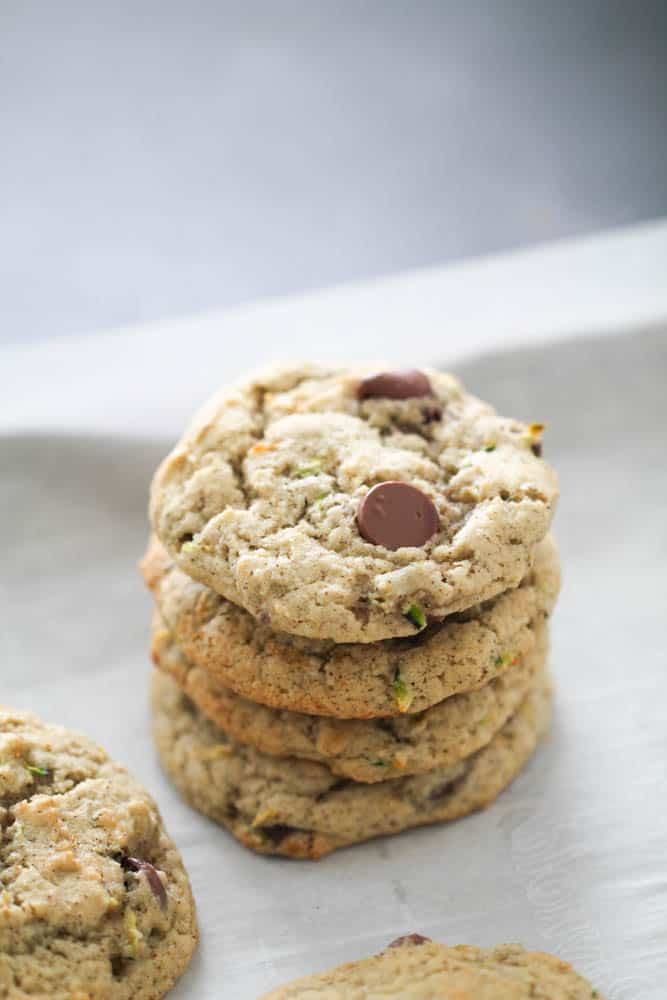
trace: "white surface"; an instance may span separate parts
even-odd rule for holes
[[[10,348],[0,352],[0,430],[51,429],[175,437],[195,407],[221,383],[255,365],[280,358],[388,358],[413,363],[419,357],[447,361],[491,349],[590,332],[602,333],[667,318],[667,221],[529,251],[440,268],[251,307],[83,337],[58,340],[33,348]]]
[[[0,355],[7,384],[2,423],[13,432],[0,439],[0,534],[3,625],[1,640],[2,699],[93,734],[153,790],[185,858],[198,902],[202,939],[196,959],[173,997],[248,1000],[279,982],[378,949],[399,933],[415,930],[442,940],[488,944],[509,939],[564,955],[613,1000],[664,1000],[667,977],[667,812],[665,808],[667,665],[664,637],[667,465],[664,458],[667,345],[664,327],[602,338],[602,329],[665,314],[663,285],[634,281],[634,307],[622,277],[630,243],[638,248],[637,275],[666,247],[664,230],[610,240],[605,259],[586,246],[550,251],[525,262],[522,283],[518,260],[478,266],[480,301],[471,302],[468,275],[458,279],[426,274],[371,289],[357,289],[223,319],[195,321],[191,335],[185,325],[101,338],[98,344],[62,343],[31,354]],[[145,539],[145,502],[149,476],[164,447],[155,430],[172,435],[201,390],[256,357],[272,330],[295,332],[294,353],[316,333],[336,331],[341,354],[354,316],[358,330],[372,330],[372,352],[383,353],[382,332],[408,330],[406,356],[415,364],[451,354],[435,335],[452,315],[451,302],[457,302],[457,328],[470,330],[472,349],[505,341],[511,329],[523,341],[535,330],[541,341],[561,319],[564,333],[594,325],[598,336],[485,356],[457,365],[470,387],[514,415],[548,421],[547,454],[561,473],[563,497],[557,521],[565,572],[565,588],[553,622],[553,666],[559,686],[556,719],[551,737],[511,789],[487,812],[451,825],[418,831],[340,852],[316,864],[257,858],[182,803],[159,771],[149,742],[146,696],[149,603],[134,568]],[[547,287],[555,315],[542,317],[530,279]],[[218,326],[234,334],[235,353],[205,341]],[[591,279],[585,289],[567,274],[563,254]],[[527,314],[513,304],[522,285]],[[151,371],[151,348],[166,348]]]

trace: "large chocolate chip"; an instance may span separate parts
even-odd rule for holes
[[[438,802],[454,794],[464,783],[468,777],[469,767],[466,767],[458,777],[446,781],[435,786],[428,795],[429,800]]]
[[[261,834],[276,847],[291,833],[293,832],[295,828],[284,824],[273,824],[275,825],[260,827],[259,829]]]
[[[119,863],[124,870],[136,873],[143,872],[147,879],[150,888],[163,910],[167,908],[167,895],[163,884],[155,867],[149,862],[138,859],[133,857],[123,856]]]
[[[358,387],[357,394],[360,399],[375,398],[404,399],[432,395],[432,390],[429,380],[425,374],[417,370],[407,370],[405,371],[394,371],[377,373],[362,380]]]
[[[368,541],[392,550],[407,546],[416,547],[423,546],[439,529],[439,517],[433,501],[413,485],[399,481],[387,481],[372,487],[360,503],[357,514],[357,521],[361,535]]]
[[[390,948],[400,947],[406,945],[419,945],[430,942],[432,939],[413,932],[412,934],[404,935],[393,940],[387,947]]]

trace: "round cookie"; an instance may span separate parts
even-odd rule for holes
[[[196,911],[188,879],[178,852],[165,830],[156,803],[122,766],[112,762],[101,748],[86,738],[40,720],[31,714],[0,707],[0,995],[15,1000],[91,1000],[149,1000],[164,996],[187,966],[197,941]]]
[[[242,844],[261,853],[316,859],[340,847],[437,821],[452,820],[490,804],[521,770],[548,724],[551,706],[551,686],[547,672],[541,673],[516,713],[481,750],[457,764],[425,773],[369,785],[338,778],[324,765],[309,761],[268,756],[233,740],[202,715],[171,678],[155,670],[152,685],[155,740],[162,764],[187,802],[228,829]]]
[[[518,588],[423,631],[414,637],[367,644],[339,644],[279,634],[209,588],[195,582],[177,568],[160,544],[153,541],[141,565],[146,583],[152,589],[164,627],[189,660],[206,671],[227,688],[255,702],[308,714],[362,719],[420,712],[455,694],[482,687],[534,647],[536,626],[553,610],[561,582],[555,541],[549,535],[537,548],[534,566]],[[164,635],[159,625],[155,633],[154,655],[159,656]]]
[[[531,952],[516,944],[500,945],[491,949],[462,945],[451,947],[438,944],[416,933],[399,939],[376,956],[342,965],[323,973],[312,975],[271,991],[259,1000],[339,1000],[352,995],[359,1000],[368,999],[432,1000],[437,997],[455,1000],[592,1000],[604,1000],[601,993],[575,971],[570,964],[557,957],[541,952]]]
[[[264,753],[282,757],[295,757],[324,763],[335,774],[360,782],[373,783],[453,765],[488,743],[516,710],[545,662],[547,650],[547,626],[537,625],[535,647],[516,664],[481,688],[451,697],[420,713],[373,720],[347,720],[313,716],[266,707],[245,699],[219,684],[209,672],[190,663],[166,633],[153,644],[157,665],[174,679],[205,716],[240,743],[247,744]]]
[[[548,531],[558,492],[555,474],[538,456],[541,425],[526,425],[497,415],[490,406],[465,393],[455,377],[433,370],[369,378],[376,369],[304,365],[272,368],[220,393],[204,408],[153,478],[150,511],[154,530],[182,570],[281,632],[357,644],[413,634],[415,628],[469,607],[517,585],[530,568],[535,546]],[[384,489],[370,503],[366,495],[382,484]]]

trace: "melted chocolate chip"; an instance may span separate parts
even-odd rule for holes
[[[429,943],[432,939],[421,935],[417,933],[412,933],[410,934],[401,936],[392,941],[387,947],[390,948],[400,947],[406,945],[420,945],[424,943]]]
[[[421,425],[411,422],[400,421],[395,424],[396,429],[405,434],[418,434],[421,430]],[[386,429],[390,434],[390,427]]]
[[[422,408],[422,423],[427,424],[441,420],[443,411],[441,407],[437,406],[431,406]]]
[[[149,862],[122,855],[119,863],[123,870],[138,873],[143,872],[147,879],[150,888],[163,910],[167,908],[167,894],[156,868]]]
[[[433,501],[413,485],[399,481],[388,481],[372,487],[360,503],[357,513],[357,521],[360,533],[369,542],[394,550],[407,546],[422,547],[439,529],[439,517]]]
[[[542,442],[536,442],[530,445],[533,454],[537,457],[542,457],[543,451],[543,447]]]
[[[265,826],[260,828],[261,833],[275,846],[278,846],[285,838],[288,834],[292,832],[294,828],[284,824],[276,824],[271,826]]]
[[[466,768],[463,773],[456,778],[447,781],[435,786],[429,794],[428,798],[432,801],[439,801],[451,795],[464,783],[468,776],[468,769]]]
[[[374,398],[403,399],[427,396],[432,394],[432,390],[429,380],[425,374],[417,370],[381,372],[363,379],[358,386],[357,393],[359,399]]]

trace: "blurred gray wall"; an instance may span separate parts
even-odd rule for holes
[[[0,340],[7,341],[86,331],[130,321],[151,319],[534,243],[667,214],[667,2],[492,0],[481,2],[284,0],[105,2],[90,0],[0,0]]]

